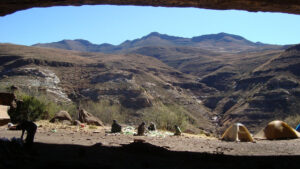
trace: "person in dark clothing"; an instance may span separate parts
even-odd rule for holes
[[[155,131],[156,130],[156,126],[152,121],[148,127],[148,130],[151,131]]]
[[[178,127],[180,126],[175,125],[174,128],[175,126],[175,131],[174,135],[176,136],[180,136],[182,133],[180,128]]]
[[[21,140],[23,141],[23,139],[25,131],[27,132],[27,135],[25,140],[25,144],[29,146],[31,146],[32,145],[34,141],[34,137],[37,129],[37,125],[33,122],[29,121],[22,121],[21,123],[16,126],[16,130],[22,130]]]
[[[111,133],[117,133],[122,132],[122,126],[118,124],[116,120],[113,120],[113,123],[111,127]]]
[[[145,129],[146,131],[145,124],[146,126],[145,122],[143,122],[138,126],[138,130],[136,135],[139,136],[144,136],[145,134]]]

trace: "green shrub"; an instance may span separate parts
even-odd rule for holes
[[[42,100],[46,105],[46,111],[48,112],[48,116],[47,119],[51,119],[55,114],[56,113],[62,110],[64,110],[68,112],[71,116],[72,117],[74,118],[77,114],[77,106],[73,103],[57,103],[53,101],[49,100]]]
[[[161,103],[159,103],[150,108],[145,109],[143,112],[143,118],[146,123],[154,122],[157,126],[157,128],[162,129],[174,131],[174,126],[177,125],[183,130],[187,127],[188,121],[188,117],[185,109],[177,105],[165,105]]]
[[[83,102],[79,105],[82,107],[92,114],[99,118],[101,121],[107,124],[111,124],[114,119],[118,121],[119,122],[124,122],[127,116],[127,113],[123,112],[122,106],[120,104],[112,103],[108,100],[102,100],[98,102],[89,101]]]
[[[24,95],[22,99],[22,102],[18,102],[17,107],[16,109],[11,109],[9,110],[9,114],[13,123],[16,123],[21,121],[24,120],[34,121],[38,119],[42,116],[44,116],[44,114],[46,111],[46,105],[36,98],[32,96]]]
[[[34,97],[38,98],[37,99],[46,105],[46,110],[48,114],[48,119],[53,117],[55,114],[56,113],[62,110],[63,110],[67,111],[70,115],[74,117],[76,115],[77,111],[77,106],[72,102],[56,102],[50,99],[45,95],[43,94],[41,94]]]
[[[119,104],[115,103],[111,103],[110,101],[106,100],[102,100],[98,102],[89,101],[83,102],[82,101],[81,106],[89,112],[100,118],[103,122],[107,124],[111,124],[112,120],[114,119],[121,123],[126,122],[133,122],[137,124],[144,120],[148,125],[151,121],[155,123],[159,129],[174,130],[174,125],[178,125],[183,131],[187,127],[188,121],[188,113],[185,109],[180,106],[176,105],[165,105],[159,102],[150,107],[137,111],[132,109],[128,109],[123,107]]]
[[[71,102],[65,102],[61,103],[48,99],[47,95],[34,93],[27,94],[22,91],[18,91],[15,93],[18,100],[22,100],[24,102],[14,110],[12,109],[9,111],[12,121],[17,122],[21,120],[28,120],[33,121],[41,119],[49,119],[53,117],[55,113],[56,113],[62,110],[68,111],[71,116],[75,115],[77,110],[75,104]]]

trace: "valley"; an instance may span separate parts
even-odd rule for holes
[[[148,123],[153,121],[165,129],[171,129],[174,124],[180,124],[184,131],[192,133],[209,133],[217,135],[221,133],[230,125],[235,122],[240,122],[246,125],[251,132],[256,132],[270,121],[277,119],[284,120],[289,117],[296,115],[299,105],[299,72],[298,67],[300,55],[299,46],[283,46],[251,42],[240,36],[222,33],[189,38],[175,37],[155,32],[141,38],[116,45],[105,44],[97,45],[84,40],[67,40],[46,44],[37,44],[32,47],[8,44],[0,44],[0,67],[1,71],[0,85],[3,91],[9,86],[14,85],[30,93],[42,93],[56,102],[67,102],[82,106],[108,124],[114,119],[126,124],[138,124],[142,120]]]

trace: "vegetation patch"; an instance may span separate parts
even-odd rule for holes
[[[95,102],[88,100],[90,101],[81,102],[80,105],[82,107],[92,114],[99,118],[103,122],[107,124],[113,123],[112,122],[113,120],[117,120],[119,122],[124,122],[127,116],[126,114],[126,110],[124,113],[123,109],[124,110],[120,104],[112,103],[111,101],[107,100],[101,100],[97,102]]]
[[[160,129],[173,131],[174,130],[174,126],[177,125],[183,130],[185,130],[187,126],[188,122],[187,109],[186,111],[183,107],[174,104],[170,105],[163,104],[159,102],[155,105],[149,108],[144,109],[142,113],[143,113],[143,118],[146,123],[154,122],[157,126]]]
[[[296,127],[300,122],[300,115],[296,114],[297,115],[292,115],[285,118],[284,121],[285,122],[289,125],[294,128],[296,128]]]
[[[27,92],[21,91],[21,89],[20,89],[14,93],[19,101],[16,109],[12,109],[12,107],[9,111],[9,114],[12,120],[12,122],[18,122],[24,120],[34,121],[42,119],[49,119],[53,117],[55,113],[60,112],[58,111],[64,110],[68,111],[71,116],[74,116],[76,111],[76,107],[74,103],[68,102],[56,102],[48,98],[47,95],[30,90],[31,92]]]

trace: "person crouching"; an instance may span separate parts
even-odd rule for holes
[[[26,121],[23,121],[16,126],[16,130],[22,130],[21,140],[23,141],[23,139],[25,131],[27,132],[27,137],[26,135],[25,143],[23,143],[27,146],[32,146],[37,128],[37,126],[34,122],[28,121],[24,120]]]

